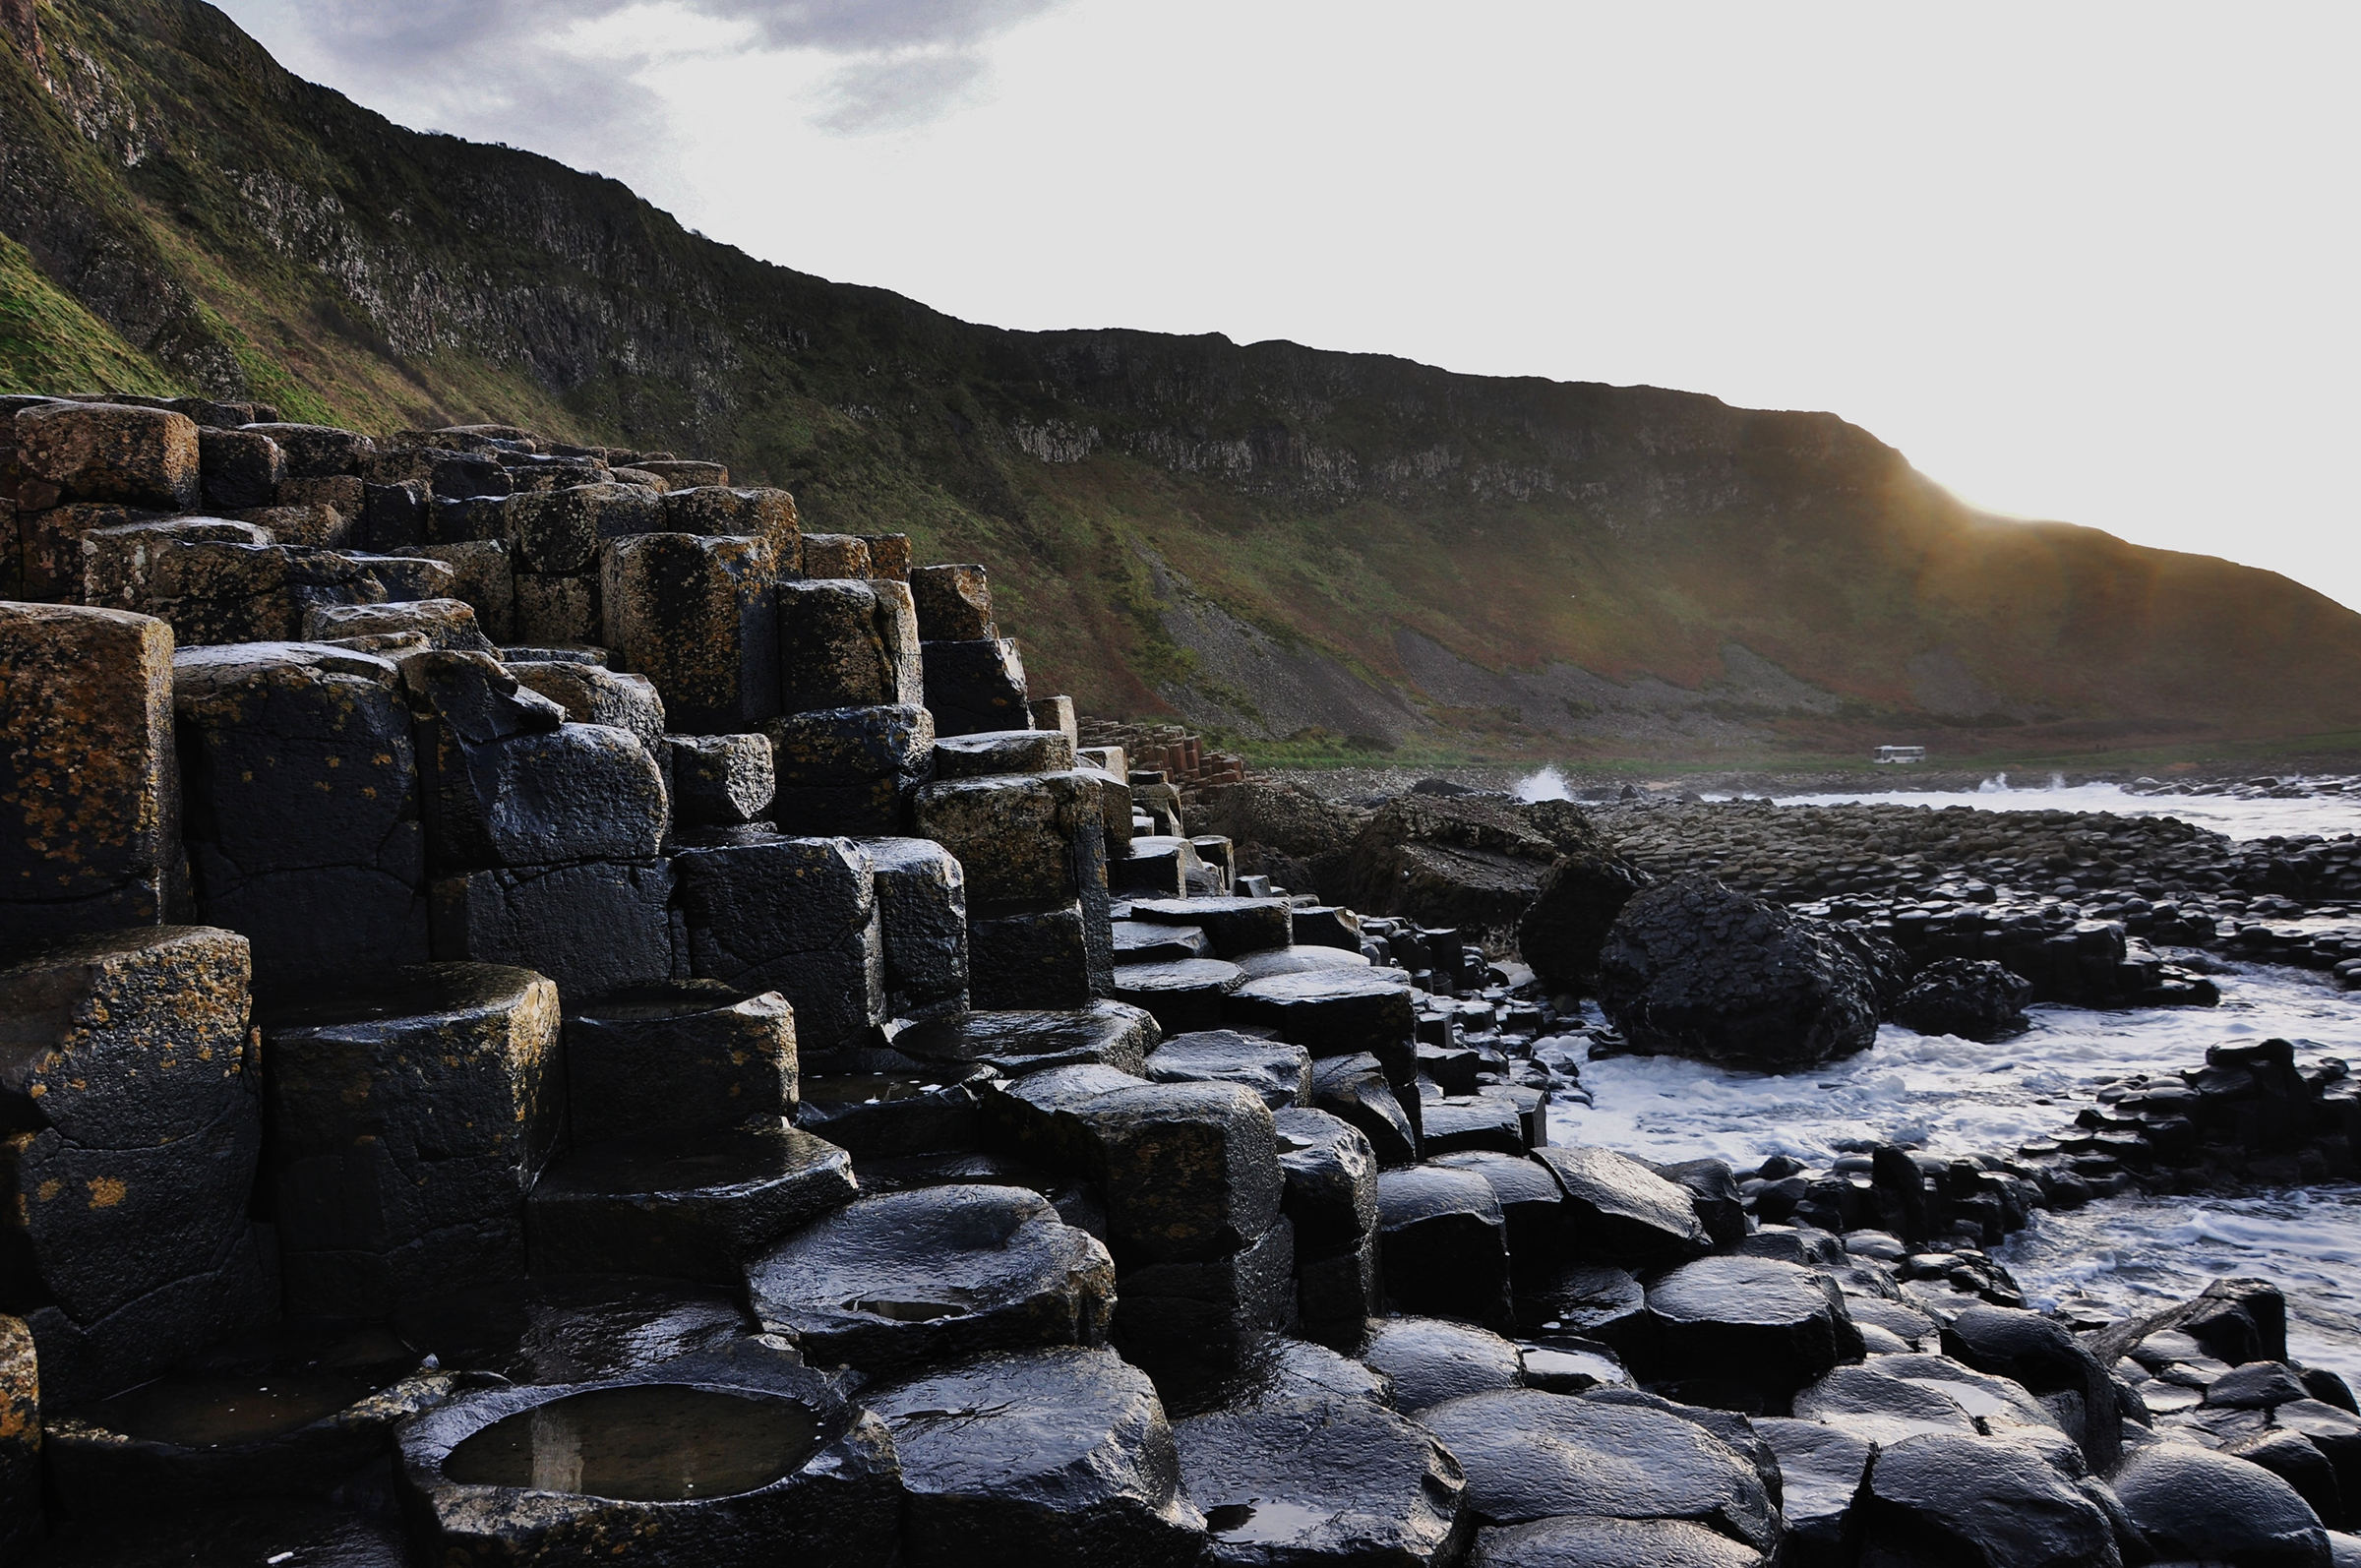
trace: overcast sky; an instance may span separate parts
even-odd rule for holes
[[[1920,469],[1975,504],[2273,568],[2361,608],[2361,491],[2354,482],[2361,333],[2354,248],[2361,97],[2351,87],[2361,5],[1928,4],[1260,0],[226,0],[224,8],[292,68],[406,124],[524,147],[624,179],[702,232],[797,270],[892,288],[966,319],[1019,328],[1121,326],[1398,354],[1460,371],[1685,388],[1745,406],[1832,409],[1902,449]]]

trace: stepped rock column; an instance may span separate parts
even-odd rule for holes
[[[172,632],[163,622],[122,611],[0,603],[0,950],[91,931],[159,923],[182,874],[178,783],[172,732]]]

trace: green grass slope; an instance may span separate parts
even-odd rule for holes
[[[1703,743],[1593,733],[1570,713],[1456,709],[1409,681],[1399,634],[1415,632],[1486,671],[1572,663],[1615,681],[1717,682],[1733,642],[1835,697],[1813,712],[1740,711],[1716,754],[1853,752],[1868,739],[1936,738],[1957,754],[2166,743],[2226,746],[2361,728],[2361,617],[2273,574],[2132,546],[2087,528],[1998,521],[1962,508],[1875,439],[1828,414],[1751,412],[1675,392],[1468,377],[1381,357],[1124,332],[1014,333],[958,322],[896,295],[795,273],[695,236],[618,184],[519,151],[410,132],[283,71],[219,13],[193,0],[39,0],[40,57],[21,29],[0,30],[0,385],[9,390],[189,390],[271,398],[291,416],[388,429],[467,419],[510,419],[579,439],[720,455],[745,479],[791,487],[815,528],[910,532],[923,558],[984,560],[1038,683],[1104,714],[1229,713],[1247,732],[1276,694],[1227,683],[1156,595],[1159,570],[1274,647],[1396,689],[1434,726],[1414,742],[1500,753],[1688,754]],[[1913,663],[1933,656],[2015,718],[1934,711]]]

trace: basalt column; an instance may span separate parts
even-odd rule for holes
[[[262,1115],[248,1067],[249,957],[244,937],[208,928],[163,927],[70,938],[0,970],[0,1310],[25,1317],[36,1342],[42,1391],[53,1400],[98,1397],[140,1381],[215,1338],[267,1316],[273,1301],[248,1215],[262,1134]]]

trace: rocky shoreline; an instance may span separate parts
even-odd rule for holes
[[[2337,904],[2350,846],[2283,845],[2263,860],[2144,822],[1978,826],[1863,816],[1826,844],[1751,808],[1514,802],[1428,791],[1351,808],[1195,760],[1180,779],[1080,740],[1070,701],[1032,694],[979,565],[912,563],[905,538],[806,533],[785,492],[733,488],[717,463],[552,444],[507,425],[367,436],[203,401],[14,398],[5,479],[20,599],[0,608],[0,1549],[33,1563],[839,1565],[1559,1565],[2345,1564],[2361,1548],[2361,1412],[2336,1374],[2291,1360],[2277,1286],[2229,1280],[2158,1316],[2032,1312],[1991,1250],[2036,1212],[2138,1189],[2350,1176],[2360,1098],[2344,1068],[2277,1041],[2219,1048],[2184,1074],[2113,1081],[2035,1143],[1965,1159],[1876,1140],[1828,1163],[1648,1162],[1551,1134],[1589,1065],[1620,1050],[1802,1068],[1867,1050],[1881,1022],[2004,1037],[2030,999],[2205,1007],[2214,986],[2178,960],[2284,879],[2307,911]]]

